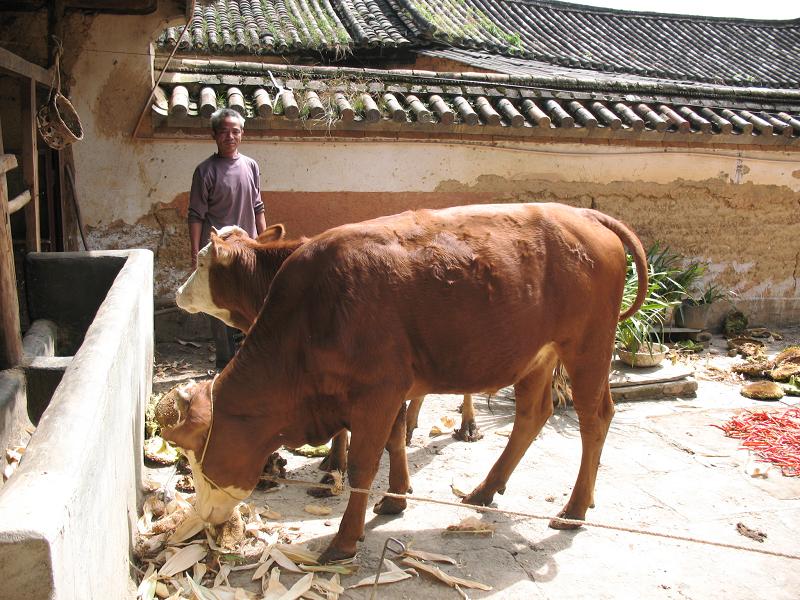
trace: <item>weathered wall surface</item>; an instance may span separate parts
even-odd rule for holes
[[[597,208],[629,222],[648,245],[657,239],[691,258],[711,262],[710,277],[748,299],[782,298],[779,320],[800,316],[800,235],[800,157],[797,153],[677,148],[663,149],[593,145],[498,143],[486,145],[377,141],[246,141],[241,150],[260,162],[269,222],[283,221],[292,235],[311,235],[331,226],[411,208],[494,201],[553,200]],[[83,120],[85,139],[74,148],[82,213],[94,248],[148,247],[156,254],[156,297],[170,297],[188,270],[188,238],[185,225],[187,194],[194,166],[215,150],[211,137],[193,140],[131,140],[131,135],[151,87],[148,42],[178,10],[168,5],[150,16],[98,16],[75,24],[85,31],[77,54],[71,58],[72,98]]]

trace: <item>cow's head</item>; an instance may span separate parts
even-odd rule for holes
[[[171,426],[162,425],[162,437],[180,447],[188,459],[192,472],[196,492],[195,509],[202,519],[213,524],[221,524],[229,519],[238,503],[249,495],[256,485],[262,466],[252,447],[248,448],[245,444],[253,441],[242,439],[247,437],[231,431],[229,422],[220,415],[214,415],[212,395],[213,381],[191,382],[176,387],[164,396],[174,398],[178,415],[177,423]]]
[[[200,250],[197,256],[197,267],[187,280],[178,290],[176,296],[177,306],[190,313],[204,312],[221,320],[230,326],[247,331],[252,323],[252,318],[247,318],[235,303],[226,303],[219,300],[221,294],[225,292],[230,283],[225,280],[225,271],[232,269],[239,271],[249,261],[244,255],[252,250],[252,245],[281,240],[285,235],[285,228],[281,223],[269,227],[253,241],[243,229],[236,226],[225,227],[218,231],[213,229],[208,244]],[[257,298],[259,308],[263,297]],[[248,297],[241,301],[250,301]]]

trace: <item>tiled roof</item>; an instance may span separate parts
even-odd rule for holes
[[[688,81],[776,87],[800,87],[800,21],[774,22],[630,12],[536,0],[397,0],[407,7],[416,6],[415,21],[427,24],[427,34],[457,47],[485,49],[498,54],[517,55],[563,66]]]
[[[194,16],[186,35],[180,42],[178,50],[186,52],[204,52],[220,54],[280,54],[289,52],[324,51],[338,53],[355,48],[380,46],[390,48],[410,45],[408,31],[385,0],[194,0]],[[165,30],[158,39],[159,46],[171,48],[177,43],[182,28],[172,27]]]
[[[787,146],[800,148],[800,101],[790,105],[741,104],[737,105],[684,98],[551,90],[515,82],[510,76],[488,73],[452,74],[316,67],[309,68],[262,64],[182,60],[163,78],[151,110],[155,131],[200,128],[207,131],[210,113],[226,105],[247,117],[247,130],[269,134],[277,130],[293,132],[299,136],[326,135],[333,131],[349,132],[356,136],[390,136],[402,132],[422,132],[434,137],[507,138],[541,137],[568,140],[616,140],[687,143]]]
[[[180,41],[181,52],[277,54],[289,52],[355,52],[364,47],[396,48],[400,47],[447,46],[465,49],[482,49],[499,56],[520,56],[552,65],[675,80],[790,89],[800,87],[800,20],[777,22],[627,12],[537,0],[194,0],[195,16],[186,38]],[[175,46],[179,30],[171,27],[158,40],[165,47]]]

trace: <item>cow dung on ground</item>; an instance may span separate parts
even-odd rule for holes
[[[782,387],[776,383],[771,381],[758,381],[744,385],[741,390],[741,394],[748,398],[760,400],[777,400],[783,397],[784,393]]]

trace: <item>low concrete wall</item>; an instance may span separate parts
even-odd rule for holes
[[[122,599],[135,596],[129,560],[141,491],[144,406],[151,390],[153,349],[152,252],[144,250],[30,255],[29,263],[39,283],[29,297],[33,318],[48,318],[67,331],[72,340],[82,340],[43,414],[17,471],[0,493],[0,597],[22,600]],[[87,312],[93,317],[84,334],[79,327]],[[99,282],[109,282],[106,295]]]

